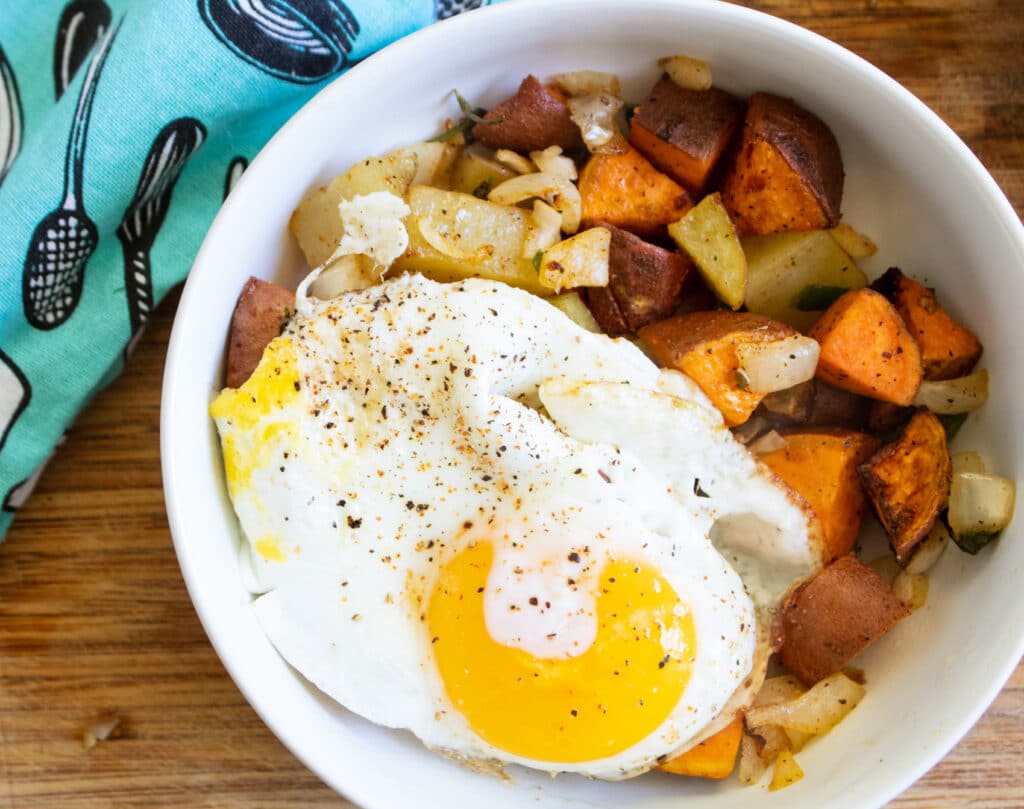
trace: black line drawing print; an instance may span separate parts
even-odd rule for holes
[[[242,156],[235,156],[229,163],[225,178],[224,185],[223,198],[226,199],[244,172],[248,167],[248,160]]]
[[[20,149],[23,126],[22,110],[16,77],[1,47],[0,50],[0,186],[4,179]]]
[[[199,12],[204,22],[218,38],[240,58],[275,77],[301,84],[315,83],[339,72],[349,64],[348,57],[361,26],[346,4],[338,0],[198,0]]]
[[[488,0],[435,0],[435,17],[439,20],[446,19],[461,13],[479,8],[485,5]]]
[[[26,318],[33,327],[43,330],[53,329],[66,321],[75,309],[81,294],[86,264],[98,245],[98,230],[85,212],[83,194],[83,161],[89,122],[98,80],[120,23],[108,30],[92,58],[82,86],[74,117],[65,158],[63,200],[60,206],[45,216],[37,226],[29,242],[22,277],[22,301]]]
[[[0,348],[0,451],[2,451],[12,427],[14,423],[28,405],[31,398],[31,386],[27,377],[6,353]]]
[[[171,121],[156,135],[144,162],[135,193],[117,230],[117,236],[122,245],[124,258],[125,286],[132,335],[136,334],[147,321],[154,306],[150,261],[150,251],[167,214],[174,188],[184,166],[205,140],[206,128],[195,118],[183,117]]]
[[[54,48],[53,70],[56,99],[60,99],[79,68],[111,25],[111,12],[104,0],[73,0],[65,6],[59,21]]]

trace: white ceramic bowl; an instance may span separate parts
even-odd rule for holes
[[[624,97],[638,100],[657,75],[656,57],[682,52],[710,60],[717,83],[740,94],[762,89],[794,97],[829,123],[840,141],[847,174],[843,209],[847,220],[876,239],[880,254],[864,265],[870,276],[893,264],[938,286],[948,307],[980,332],[992,378],[992,399],[964,428],[955,446],[982,450],[995,471],[1019,481],[1024,450],[1024,410],[1015,398],[1024,356],[1019,332],[1024,230],[1007,200],[968,149],[935,115],[892,80],[847,51],[794,25],[725,3],[670,0],[521,0],[460,17],[418,33],[361,64],[322,92],[283,128],[248,169],[208,233],[181,299],[166,366],[162,413],[163,470],[169,516],[180,564],[198,613],[223,663],[264,721],[301,760],[333,787],[365,807],[633,807],[637,809],[688,805],[687,796],[703,807],[785,806],[789,809],[877,807],[903,790],[939,760],[984,712],[1024,651],[1024,600],[1019,597],[1024,547],[1018,520],[995,545],[974,559],[950,548],[936,568],[928,604],[857,661],[869,674],[868,696],[846,721],[799,756],[807,777],[780,793],[653,774],[616,785],[514,770],[509,781],[476,774],[424,750],[410,735],[374,727],[324,698],[278,656],[255,622],[237,567],[238,526],[225,492],[217,440],[206,406],[222,381],[222,351],[235,298],[248,274],[294,285],[302,263],[286,232],[289,214],[308,186],[331,178],[361,157],[431,135],[445,117],[458,114],[450,90],[488,106],[512,93],[522,76],[589,67],[619,72],[626,79]]]

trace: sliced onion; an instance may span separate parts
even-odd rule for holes
[[[364,289],[379,283],[379,274],[375,272],[376,266],[373,260],[363,255],[346,255],[332,262],[319,273],[309,286],[309,293],[321,300],[332,299],[346,292]]]
[[[949,542],[949,532],[942,520],[937,520],[929,533],[913,550],[912,554],[904,569],[908,573],[915,575],[922,575],[933,567],[947,547]]]
[[[745,785],[751,786],[759,782],[763,776],[767,768],[765,763],[761,757],[758,748],[758,741],[751,735],[744,733],[740,745],[738,769],[739,780]]]
[[[563,177],[569,180],[576,180],[578,176],[576,165],[572,159],[563,155],[561,146],[554,145],[540,151],[534,151],[530,152],[530,158],[540,171],[558,177]]]
[[[463,248],[459,242],[460,237],[458,233],[440,229],[430,217],[418,217],[416,223],[425,241],[432,247],[444,255],[461,260],[473,261],[485,258],[490,245],[484,245],[475,249]]]
[[[568,104],[572,120],[579,128],[587,148],[592,153],[613,143],[619,134],[616,118],[624,103],[618,96],[607,93],[597,93],[568,99]]]
[[[708,90],[712,85],[712,74],[710,66],[706,61],[680,54],[659,59],[658,64],[668,75],[673,82],[684,89],[695,90]]]
[[[581,197],[577,188],[571,181],[542,172],[537,172],[508,179],[493,188],[488,195],[488,200],[499,204],[514,205],[526,199],[537,198],[544,200],[562,215],[562,232],[575,233],[579,227],[582,209]]]
[[[609,278],[609,256],[611,233],[606,227],[593,227],[559,242],[544,252],[540,260],[538,279],[541,284],[557,292],[567,288],[608,286]]]
[[[959,537],[997,533],[1008,525],[1013,514],[1015,497],[1015,483],[1002,477],[978,473],[958,472],[953,474],[950,492],[948,522],[955,536]]]
[[[867,258],[877,253],[877,246],[870,238],[856,231],[846,223],[840,222],[836,227],[827,231],[840,248],[852,258]]]
[[[934,413],[946,415],[970,412],[982,406],[988,399],[988,369],[983,369],[967,376],[949,380],[923,381],[912,404],[926,407]]]
[[[925,605],[928,593],[929,580],[926,575],[910,573],[904,570],[897,575],[892,584],[893,593],[911,610],[916,610]]]
[[[537,167],[527,158],[509,149],[500,148],[495,151],[494,157],[496,161],[520,175],[530,174],[537,171]]]
[[[746,376],[751,392],[769,393],[789,388],[813,378],[816,370],[820,348],[816,340],[802,335],[796,335],[776,340],[759,343],[745,343],[737,346],[736,351],[740,369]]]
[[[816,683],[810,690],[791,700],[774,705],[750,708],[746,713],[746,721],[749,726],[778,725],[786,729],[792,729],[805,733],[820,734],[828,731],[852,711],[864,696],[865,688],[841,673],[836,673]]]
[[[571,97],[601,93],[605,93],[615,96],[620,96],[620,81],[617,75],[607,72],[588,70],[578,70],[555,75],[551,80]]]
[[[527,225],[527,229],[520,257],[531,259],[535,256],[537,252],[546,250],[561,239],[561,230],[562,216],[553,208],[541,200],[535,200],[532,215]]]
[[[748,450],[754,454],[761,454],[784,449],[787,445],[785,438],[773,429],[761,435],[756,439],[747,445]]]

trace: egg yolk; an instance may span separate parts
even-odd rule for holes
[[[601,571],[596,595],[597,637],[587,650],[571,658],[543,658],[492,640],[485,623],[484,594],[495,551],[489,542],[478,542],[444,564],[429,600],[427,618],[435,660],[450,702],[463,714],[476,734],[495,747],[525,758],[555,762],[581,762],[610,756],[625,750],[655,731],[678,703],[688,683],[697,648],[693,618],[668,582],[650,567],[622,559],[607,563]]]
[[[247,485],[254,470],[267,462],[275,444],[273,440],[279,433],[292,431],[292,425],[278,416],[282,409],[298,395],[299,381],[296,353],[291,340],[286,337],[277,337],[267,346],[257,367],[246,382],[237,389],[225,388],[210,405],[210,413],[213,418],[228,421],[232,430],[221,430],[225,475],[231,496],[235,497],[239,489]]]

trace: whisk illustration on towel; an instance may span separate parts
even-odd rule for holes
[[[52,329],[64,323],[72,314],[80,299],[87,262],[97,247],[99,236],[95,223],[85,213],[83,193],[83,164],[89,123],[98,81],[120,23],[108,30],[93,56],[83,83],[73,121],[65,158],[63,200],[59,207],[43,217],[33,233],[28,246],[22,277],[22,301],[26,318],[33,327],[44,330]]]
[[[197,120],[188,116],[170,121],[156,136],[145,160],[134,195],[116,232],[123,249],[125,265],[125,286],[132,335],[136,335],[150,316],[154,303],[150,261],[150,251],[166,216],[174,188],[185,164],[203,143],[207,129]]]

